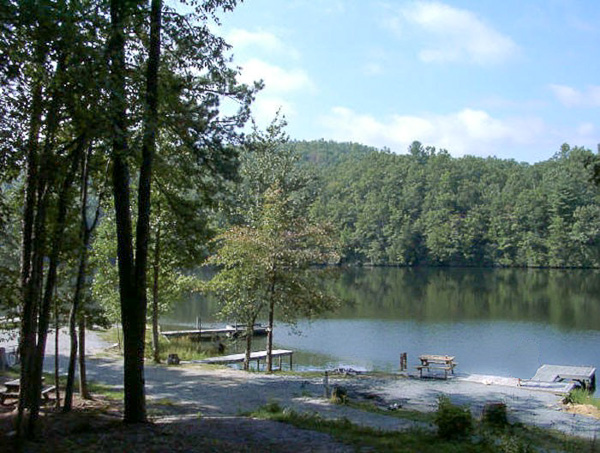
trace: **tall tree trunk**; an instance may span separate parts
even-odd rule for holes
[[[43,353],[40,361],[39,355],[40,341],[40,333],[44,331],[43,342],[44,349],[49,322],[49,316],[50,304],[45,304],[42,298],[42,292],[44,276],[44,259],[46,252],[46,238],[47,230],[46,226],[49,192],[55,170],[55,166],[51,161],[54,144],[54,137],[58,123],[57,112],[58,100],[55,92],[46,115],[46,134],[44,148],[38,165],[36,187],[36,199],[33,213],[34,217],[33,234],[30,255],[30,277],[27,283],[24,305],[33,304],[32,319],[27,322],[34,329],[24,334],[26,346],[22,350],[22,359],[20,397],[23,401],[23,406],[29,408],[29,417],[25,434],[27,438],[33,438],[39,414]],[[21,415],[17,415],[17,423],[19,431],[22,435]]]
[[[34,396],[30,414],[28,432],[29,436],[33,436],[39,415],[42,371],[48,330],[50,319],[50,312],[54,290],[56,284],[59,259],[62,249],[68,206],[69,193],[79,166],[81,156],[85,147],[85,137],[81,137],[70,157],[70,166],[64,179],[59,193],[57,218],[54,227],[52,237],[52,249],[50,253],[48,269],[40,311],[38,326],[38,335],[34,366],[32,372],[32,391]],[[50,144],[46,153],[49,158],[51,148]],[[55,130],[55,125],[48,130],[53,134]],[[43,197],[45,199],[47,195],[45,193]],[[39,211],[44,212],[45,208]],[[51,179],[51,174],[47,179]]]
[[[79,344],[79,391],[81,398],[89,400],[92,399],[91,395],[88,388],[87,381],[86,365],[85,356],[85,346],[86,324],[85,317],[82,313],[79,318],[78,326]]]
[[[55,290],[54,305],[55,334],[55,349],[54,372],[54,383],[56,390],[55,408],[58,409],[60,408],[60,402],[59,379],[59,339],[60,332],[59,313],[59,303],[57,295]]]
[[[125,41],[124,37],[125,3],[119,0],[110,0],[111,20],[111,34],[108,47],[111,67],[109,76],[112,125],[112,156],[113,162],[112,175],[117,241],[117,251],[122,322],[124,334],[124,366],[125,422],[142,422],[146,420],[143,372],[143,355],[138,354],[138,349],[143,350],[143,342],[139,338],[131,319],[138,307],[134,282],[134,267],[132,227],[130,207],[129,169],[126,160],[128,152],[127,133],[127,112],[125,82]]]
[[[80,316],[79,312],[84,293],[88,254],[92,233],[96,226],[100,215],[100,200],[103,196],[100,193],[94,219],[89,227],[87,217],[88,199],[89,159],[91,151],[91,144],[84,160],[81,193],[81,238],[79,254],[79,261],[77,277],[69,319],[70,351],[67,380],[65,391],[65,399],[63,408],[63,412],[71,411],[75,376],[76,362],[78,349],[77,324],[77,320]],[[84,362],[85,364],[85,352],[82,347],[83,352]],[[82,336],[85,338],[85,331]]]
[[[75,376],[75,369],[78,347],[76,327],[76,304],[75,300],[78,292],[77,288],[79,285],[79,271],[78,273],[77,282],[75,292],[74,300],[70,310],[69,319],[70,352],[68,365],[67,380],[65,388],[65,394],[63,408],[63,412],[69,412],[72,408],[73,391]]]
[[[33,241],[35,209],[38,180],[38,158],[39,134],[41,126],[42,106],[42,81],[37,79],[32,90],[31,109],[27,149],[24,210],[23,208],[20,284],[23,302],[21,313],[21,321],[19,343],[19,353],[21,357],[20,384],[20,392],[16,422],[16,430],[20,438],[23,434],[23,421],[25,408],[30,405],[29,394],[30,359],[33,358],[35,347],[35,333],[37,325],[37,300],[32,289],[34,278],[32,267],[33,251]],[[43,60],[46,56],[42,55],[37,58]]]
[[[247,324],[246,329],[246,344],[244,361],[243,366],[244,371],[248,371],[250,367],[250,358],[252,349],[252,345],[254,325],[256,320],[256,316],[253,316],[249,323]]]
[[[149,231],[151,178],[157,126],[158,79],[158,67],[160,55],[161,0],[151,0],[150,45],[147,73],[146,105],[143,128],[142,157],[139,180],[137,229],[136,234],[136,253],[134,261],[131,214],[130,207],[129,170],[125,159],[127,154],[127,109],[125,91],[125,52],[124,25],[126,4],[118,0],[111,0],[111,35],[109,43],[112,123],[113,135],[113,188],[117,233],[121,310],[124,338],[124,355],[125,423],[146,422],[146,409],[144,389],[144,348],[147,299],[146,292],[146,278]]]
[[[269,303],[268,331],[267,336],[267,359],[266,368],[268,373],[272,372],[272,364],[273,336],[274,314],[274,300],[272,296]]]
[[[153,262],[153,284],[152,317],[152,339],[153,357],[156,364],[160,363],[159,332],[158,324],[159,312],[159,281],[160,259],[161,235],[161,229],[159,223],[157,230],[155,241],[155,246]]]
[[[275,293],[275,266],[273,266],[271,277],[271,282],[269,290],[269,309],[268,322],[267,345],[267,372],[270,373],[272,372],[272,366],[273,358],[272,360],[273,338],[274,312],[275,306],[274,291]]]

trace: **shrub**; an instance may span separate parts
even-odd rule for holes
[[[343,387],[339,386],[335,386],[333,389],[331,398],[334,403],[339,404],[346,404],[348,401],[348,397],[347,390]]]
[[[498,402],[493,403],[487,403],[484,408],[483,413],[483,422],[487,425],[496,428],[503,428],[508,425],[507,415],[506,404]]]
[[[514,436],[504,435],[497,440],[496,446],[499,452],[504,453],[533,453],[534,449]]]
[[[272,414],[274,414],[281,413],[283,409],[282,408],[277,401],[269,401],[262,409],[266,412]]]
[[[447,396],[441,396],[438,400],[438,408],[434,418],[434,422],[438,429],[438,434],[441,438],[448,439],[454,439],[464,437],[468,435],[472,426],[472,416],[469,409],[452,404],[450,400]]]
[[[592,393],[583,389],[574,389],[567,395],[563,399],[563,404],[587,404],[592,405],[600,409],[600,400],[593,397]]]

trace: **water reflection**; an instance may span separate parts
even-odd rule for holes
[[[408,352],[414,360],[421,353],[445,353],[456,355],[460,371],[530,377],[541,363],[599,366],[600,358],[597,346],[600,341],[600,273],[594,270],[453,269],[431,268],[399,269],[395,268],[356,268],[345,270],[331,287],[343,302],[339,310],[312,322],[302,321],[297,325],[302,335],[293,334],[291,326],[279,324],[275,332],[277,346],[300,351],[295,360],[299,365],[321,367],[339,365],[383,369],[397,369],[399,352]],[[177,305],[164,322],[193,325],[197,316],[205,323],[215,322],[218,306],[214,300],[194,297]]]

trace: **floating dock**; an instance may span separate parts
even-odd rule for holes
[[[166,339],[181,338],[186,337],[196,341],[205,340],[216,340],[222,338],[236,338],[245,334],[246,330],[245,326],[239,325],[228,325],[222,328],[193,329],[189,330],[167,331],[160,332]],[[268,328],[259,324],[254,327],[253,332],[254,336],[265,336],[268,332]]]
[[[214,357],[201,360],[194,360],[190,363],[209,364],[214,364],[225,365],[244,362],[245,358],[244,352],[239,354],[236,354]],[[279,370],[282,366],[282,358],[287,356],[289,359],[289,364],[290,370],[292,370],[293,364],[293,351],[289,350],[272,350],[272,355],[273,359],[277,358],[279,362]],[[256,361],[259,369],[260,367],[260,360],[266,360],[267,356],[267,350],[261,351],[251,352],[250,357],[250,361]]]
[[[590,366],[571,366],[549,365],[542,365],[537,371],[532,379],[519,381],[522,387],[551,391],[558,393],[567,393],[576,388],[582,388],[594,392],[596,387],[595,368]]]

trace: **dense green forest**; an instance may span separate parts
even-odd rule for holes
[[[320,141],[293,143],[306,165],[317,173],[320,188],[311,212],[317,219],[331,221],[339,230],[344,262],[373,265],[494,266],[521,267],[600,267],[600,212],[598,190],[591,178],[592,172],[587,163],[594,161],[594,154],[589,150],[564,144],[548,161],[531,164],[495,158],[468,157],[454,158],[448,152],[414,142],[405,155],[354,144]]]

